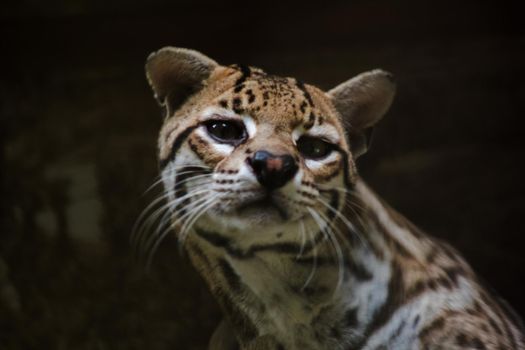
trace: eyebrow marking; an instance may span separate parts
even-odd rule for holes
[[[304,96],[312,108],[314,106],[313,101],[310,94],[307,90],[303,82],[298,80],[296,80],[296,84],[298,88],[302,91]]]
[[[244,83],[249,76],[251,75],[251,68],[245,65],[240,64],[236,66],[238,66],[242,74],[241,77],[239,77],[235,83],[235,85],[234,92],[237,93],[241,91],[244,87]]]

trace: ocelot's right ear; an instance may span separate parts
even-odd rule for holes
[[[192,95],[199,91],[203,86],[203,82],[207,79],[218,64],[214,61],[206,56],[196,51],[182,48],[170,47],[165,47],[151,54],[148,58],[145,65],[146,73],[149,83],[153,90],[155,97],[159,104],[166,109],[166,115],[169,116],[175,111]]]
[[[339,85],[328,92],[335,107],[341,116],[342,120],[348,135],[351,151],[355,159],[365,153],[369,147],[373,126],[382,118],[389,108],[395,95],[396,87],[392,74],[382,70],[376,69],[359,75]]]

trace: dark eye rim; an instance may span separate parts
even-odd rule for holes
[[[206,128],[207,135],[216,141],[223,144],[227,144],[235,146],[241,144],[247,140],[248,134],[245,126],[243,122],[239,120],[227,118],[222,118],[219,116],[215,117],[204,121],[200,124]],[[209,125],[216,122],[229,123],[239,128],[241,132],[240,138],[236,139],[223,139],[209,132]]]
[[[298,138],[296,142],[297,148],[299,151],[305,158],[313,160],[321,160],[329,156],[333,151],[337,150],[338,146],[329,141],[321,137],[307,135],[303,135]],[[308,156],[301,152],[299,144],[302,139],[309,139],[315,141],[321,141],[327,147],[327,151],[324,155],[317,157]]]

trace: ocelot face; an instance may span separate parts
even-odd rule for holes
[[[338,215],[346,196],[356,178],[354,158],[362,149],[361,131],[370,125],[357,122],[353,134],[345,131],[341,108],[354,108],[354,114],[368,114],[373,108],[357,104],[362,91],[356,91],[351,107],[338,102],[339,98],[348,98],[349,86],[339,87],[327,93],[291,78],[284,78],[268,75],[259,69],[242,66],[222,66],[196,52],[182,49],[164,49],[151,56],[147,64],[148,77],[156,95],[167,116],[160,135],[159,144],[163,181],[173,219],[180,227],[180,234],[185,235],[193,227],[204,227],[254,240],[265,239],[261,233],[287,235],[300,238],[298,227],[324,226]],[[366,83],[392,84],[385,72],[374,71]],[[347,139],[349,135],[361,146],[351,149]],[[358,87],[368,87],[359,79]]]
[[[214,223],[244,230],[256,227],[282,226],[286,223],[300,220],[307,216],[318,215],[326,217],[331,207],[337,211],[340,203],[337,189],[344,188],[343,169],[350,169],[349,175],[353,176],[354,168],[349,166],[351,160],[341,124],[327,97],[320,91],[298,85],[294,80],[262,76],[244,80],[242,89],[232,86],[195,110],[188,118],[193,120],[192,129],[163,172],[164,183],[168,191],[176,189],[170,199],[175,203],[184,198],[183,202],[188,211],[193,210]],[[232,76],[237,76],[238,72],[230,68]],[[172,142],[165,148],[174,148]],[[234,101],[240,101],[234,107]]]

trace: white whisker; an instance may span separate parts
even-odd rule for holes
[[[334,295],[339,291],[343,281],[344,275],[344,258],[343,253],[339,244],[336,237],[331,234],[332,232],[325,230],[329,227],[313,208],[308,208],[308,210],[314,219],[317,223],[321,230],[327,237],[337,256],[338,266],[338,280],[336,286],[334,290]],[[324,223],[327,225],[322,225]]]

